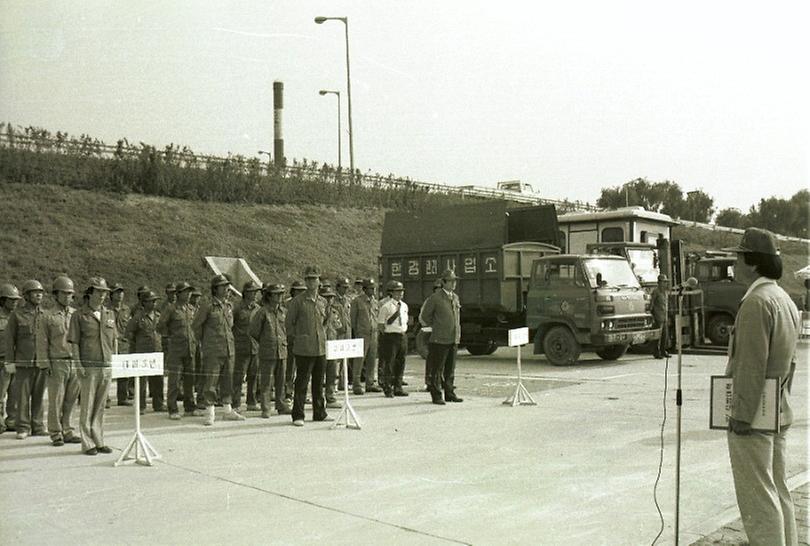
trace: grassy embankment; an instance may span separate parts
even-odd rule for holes
[[[264,205],[213,203],[129,194],[95,192],[58,186],[21,184],[0,182],[0,201],[6,205],[0,219],[0,282],[13,282],[19,286],[28,278],[38,278],[48,288],[53,278],[64,271],[82,286],[92,274],[100,274],[112,282],[120,282],[129,288],[128,301],[134,300],[134,287],[146,284],[161,291],[166,282],[184,280],[206,287],[212,273],[201,262],[204,255],[236,256],[245,258],[261,280],[291,283],[307,264],[318,264],[329,278],[342,274],[351,277],[376,275],[384,209],[377,208],[353,209],[311,205]],[[678,226],[673,235],[687,241],[689,250],[715,249],[736,244],[737,235]],[[782,242],[785,272],[782,284],[793,294],[802,294],[803,288],[792,273],[808,263],[808,247],[799,243]]]
[[[317,264],[327,276],[369,276],[376,273],[383,214],[381,209],[341,209],[311,205],[258,205],[213,203],[129,194],[100,193],[57,186],[0,183],[0,200],[5,206],[0,221],[0,282],[13,282],[19,287],[26,278],[38,278],[48,289],[53,278],[64,271],[82,287],[91,275],[100,274],[110,282],[120,282],[130,289],[127,299],[132,302],[136,286],[146,284],[161,292],[167,282],[187,280],[205,289],[212,274],[202,262],[204,255],[244,257],[262,281],[290,283],[309,264]]]

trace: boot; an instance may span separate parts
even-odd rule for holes
[[[215,419],[215,406],[207,406],[206,411],[206,417],[203,424],[206,426],[213,426]]]

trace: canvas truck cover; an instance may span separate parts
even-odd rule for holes
[[[241,290],[245,283],[252,280],[261,286],[261,282],[244,259],[240,258],[226,257],[211,257],[207,256],[203,258],[204,263],[213,271],[214,275],[225,274],[231,281],[234,292],[241,296]]]
[[[416,212],[388,212],[385,217],[381,247],[381,255],[399,254],[427,254],[454,250],[496,248],[508,243],[528,241],[556,244],[558,232],[556,210],[552,204],[532,207],[509,208],[506,201],[492,201],[490,202],[429,208]]]

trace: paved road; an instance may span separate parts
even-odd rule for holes
[[[351,399],[363,423],[363,430],[332,430],[328,423],[308,423],[302,430],[290,426],[288,417],[261,420],[253,413],[245,423],[221,423],[212,428],[202,427],[200,417],[174,422],[150,412],[144,418],[144,432],[163,457],[154,467],[110,466],[116,456],[81,456],[75,446],[52,448],[45,437],[16,441],[11,434],[0,435],[0,544],[156,544],[217,544],[236,541],[242,544],[302,544],[324,539],[331,544],[650,544],[661,526],[652,491],[659,468],[662,411],[666,405],[663,459],[657,495],[665,525],[657,544],[674,544],[675,482],[675,360],[671,361],[665,376],[665,363],[634,354],[611,364],[588,354],[578,366],[558,368],[527,354],[524,362],[525,383],[539,405],[510,408],[500,403],[514,387],[514,350],[500,350],[490,357],[459,356],[457,385],[466,402],[442,407],[431,405],[427,394],[418,392],[424,365],[415,356],[408,361],[409,398],[388,400],[373,394]],[[710,535],[738,517],[723,432],[708,430],[708,376],[723,373],[724,358],[688,355],[683,361],[683,439],[680,516],[680,543],[688,544]],[[807,482],[807,346],[794,385],[798,419],[789,436],[789,473],[796,488]],[[131,409],[112,407],[107,417],[108,444],[121,450],[131,436]]]

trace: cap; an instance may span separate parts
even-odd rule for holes
[[[110,287],[110,292],[124,291],[124,286],[119,283],[113,283]]]
[[[251,280],[244,283],[242,291],[243,293],[248,292],[254,292],[259,291],[262,289],[261,288],[257,282]]]
[[[175,285],[174,283],[170,283],[166,285],[165,290],[167,292],[175,292]]]
[[[456,274],[455,273],[452,269],[445,269],[442,274],[440,278],[443,280],[447,281],[452,280],[456,280],[457,278]]]
[[[190,284],[190,283],[184,281],[178,282],[175,287],[175,290],[178,294],[184,291],[189,290],[193,290],[193,288]]]
[[[224,285],[229,285],[231,284],[228,278],[224,274],[220,274],[215,276],[211,280],[211,288],[213,288]]]
[[[315,266],[309,266],[305,269],[304,274],[304,278],[307,278],[320,277],[321,275],[319,268]]]
[[[193,286],[191,296],[202,296],[202,293],[199,288]]]
[[[152,290],[146,285],[141,285],[143,286],[139,286],[136,290],[136,295],[140,298],[142,294],[144,294]]]
[[[356,278],[354,282],[355,285],[362,285],[364,281],[362,278]]]
[[[400,281],[392,280],[387,283],[386,288],[387,291],[401,291],[405,290],[403,285]]]
[[[376,281],[372,278],[367,278],[362,280],[362,286],[365,290],[365,288],[372,288],[376,286]]]
[[[140,297],[141,301],[154,301],[158,299],[158,297],[155,293],[155,292],[151,290],[146,290],[148,291],[143,292]]]
[[[724,251],[740,253],[757,253],[777,256],[781,254],[775,237],[770,231],[760,228],[750,227],[745,230],[739,245],[735,247],[723,248]]]
[[[344,277],[341,277],[336,280],[335,286],[339,288],[340,287],[348,287],[350,284],[349,279]]]
[[[98,290],[108,291],[110,290],[105,279],[101,277],[92,277],[89,282],[89,287]]]
[[[8,284],[0,285],[0,298],[17,299],[21,299],[18,289],[14,285]]]
[[[322,297],[334,297],[336,293],[332,290],[331,286],[322,286],[319,292]]]
[[[54,280],[53,285],[53,291],[59,291],[69,293],[75,293],[74,285],[73,281],[69,277],[65,276],[59,276]]]
[[[669,279],[668,279],[667,275],[663,274],[660,274],[658,277],[658,282],[668,282]]]
[[[321,289],[329,288],[331,289],[332,288],[332,284],[331,281],[327,280],[323,280],[325,281],[321,281]]]
[[[263,288],[263,292],[267,294],[279,294],[285,292],[286,288],[284,284],[276,283],[271,283],[273,284],[268,284]]]

